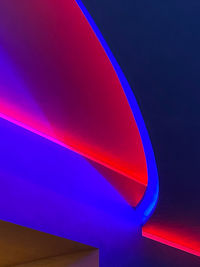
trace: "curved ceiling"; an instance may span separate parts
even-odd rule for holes
[[[136,101],[128,97],[114,68],[102,45],[76,1],[70,1],[61,1],[55,5],[54,1],[21,1],[20,4],[13,1],[12,5],[4,0],[1,4],[0,17],[1,62],[0,67],[1,72],[0,79],[0,109],[1,117],[37,133],[78,153],[93,161],[96,168],[105,173],[107,178],[122,194],[132,206],[137,206],[143,197],[147,186],[150,169],[147,174],[147,166],[154,156],[145,150],[147,134],[141,133],[141,126],[138,130],[138,114],[135,118],[133,110],[138,109]],[[152,211],[152,206],[146,216]],[[149,140],[148,151],[151,146]],[[155,205],[155,201],[150,205]]]

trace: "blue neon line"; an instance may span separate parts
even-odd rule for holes
[[[143,198],[135,210],[138,212],[138,216],[141,216],[141,221],[143,225],[148,219],[149,219],[153,212],[156,206],[158,200],[159,188],[159,183],[157,169],[154,154],[149,136],[141,113],[133,92],[130,87],[127,80],[124,75],[120,67],[102,35],[91,16],[83,4],[81,0],[76,0],[77,3],[87,20],[105,51],[118,77],[123,88],[125,94],[127,98],[140,133],[145,153],[147,163],[148,175],[148,185],[145,193]]]

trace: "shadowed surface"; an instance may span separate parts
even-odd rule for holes
[[[38,261],[42,259],[47,259],[46,262],[51,262],[51,257],[60,257],[64,258],[67,264],[67,257],[70,263],[71,254],[74,254],[73,261],[78,260],[79,256],[81,257],[80,252],[84,256],[88,255],[93,252],[94,252],[94,248],[69,240],[51,235],[37,231],[24,227],[7,222],[3,221],[0,221],[0,267],[13,266],[17,266],[23,264],[23,266],[29,266],[28,262],[34,262]],[[32,263],[36,265],[37,267],[36,263]],[[81,260],[79,263],[81,264]],[[75,254],[80,253],[77,255]],[[98,256],[97,261],[98,263]]]

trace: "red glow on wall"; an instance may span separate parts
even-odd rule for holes
[[[164,225],[165,226],[160,226],[156,224],[155,225],[151,223],[151,220],[148,224],[143,227],[142,231],[142,235],[147,238],[151,239],[158,242],[178,249],[197,256],[200,256],[200,239],[196,236],[192,235],[192,231],[190,232],[181,229],[181,228],[177,229],[176,227],[172,228],[170,228]]]

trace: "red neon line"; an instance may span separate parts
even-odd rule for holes
[[[62,142],[57,139],[50,136],[27,125],[6,115],[0,112],[0,118],[4,119],[12,123],[29,131],[55,143],[72,151],[80,155],[97,163],[104,166],[109,169],[122,175],[129,179],[133,180],[142,185],[147,186],[145,182],[139,181],[133,177],[117,169],[102,161],[92,157],[78,150],[73,147],[66,144]]]
[[[169,240],[158,235],[153,234],[142,229],[142,236],[158,242],[166,245],[183,251],[196,256],[200,257],[200,250],[193,249],[188,246],[183,245],[175,242],[176,241]]]

